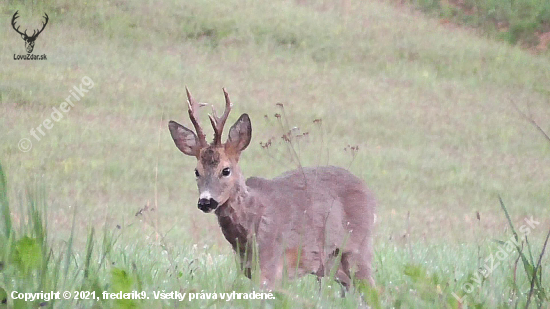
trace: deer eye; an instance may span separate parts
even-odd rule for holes
[[[200,176],[200,174],[196,168],[194,171],[195,172],[195,176],[198,177]]]
[[[224,168],[222,171],[222,175],[227,177],[228,176],[232,173],[231,172],[229,168]]]

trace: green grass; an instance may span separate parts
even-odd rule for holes
[[[274,115],[282,111],[274,104],[283,102],[290,126],[310,133],[295,146],[303,165],[331,164],[347,167],[371,187],[378,199],[374,270],[381,308],[459,307],[451,293],[462,296],[462,289],[485,260],[501,248],[495,240],[507,241],[512,235],[497,196],[502,196],[516,228],[531,215],[541,223],[529,236],[535,263],[549,226],[550,146],[514,108],[512,102],[531,115],[548,132],[550,120],[550,60],[507,44],[478,37],[466,30],[441,26],[439,21],[384,2],[296,1],[90,1],[83,3],[68,1],[10,2],[0,7],[0,17],[7,22],[17,9],[25,22],[40,24],[40,16],[47,11],[51,21],[36,42],[34,54],[47,53],[48,61],[12,61],[12,55],[24,53],[24,41],[12,30],[0,32],[0,109],[0,158],[9,187],[0,194],[2,209],[0,248],[0,294],[13,291],[118,290],[204,292],[259,291],[256,284],[238,274],[233,255],[214,218],[196,210],[197,193],[193,174],[194,160],[179,154],[167,130],[168,119],[188,124],[185,108],[185,84],[199,101],[223,105],[222,87],[226,87],[235,105],[229,123],[245,112],[251,115],[254,139],[239,161],[246,176],[274,177],[294,166]],[[341,307],[356,308],[361,300],[355,291],[341,299],[339,286],[325,279],[321,293],[314,277],[293,281],[276,293],[277,300],[228,302],[199,300],[195,302],[152,301],[125,303],[64,300],[47,303],[55,308],[148,306],[157,307]],[[468,303],[485,308],[524,306],[529,290],[529,272],[514,266],[519,253],[513,251],[468,297]],[[92,79],[95,86],[37,142],[31,134],[86,76]],[[30,138],[33,149],[22,153],[17,146],[21,138]],[[548,291],[548,267],[542,267],[542,283]],[[259,144],[272,138],[274,143],[267,151]],[[354,157],[347,145],[360,147]],[[16,306],[10,298],[6,306]],[[545,254],[542,265],[550,261]]]
[[[442,19],[450,19],[460,24],[465,25],[479,29],[493,37],[498,37],[512,44],[520,44],[527,47],[532,47],[539,46],[542,52],[547,52],[549,46],[547,41],[541,41],[539,35],[546,32],[550,32],[550,2],[543,0],[423,0],[407,0],[412,4],[424,11],[438,14]]]

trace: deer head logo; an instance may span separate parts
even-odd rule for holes
[[[16,11],[12,18],[12,19],[11,23],[14,30],[21,35],[21,36],[25,42],[25,46],[28,54],[32,53],[34,47],[35,41],[38,36],[44,29],[48,22],[49,18],[47,14],[45,12],[45,21],[42,26],[42,29],[38,30],[34,30],[32,35],[31,36],[27,35],[26,30],[24,32],[20,32],[19,29],[19,25],[16,29],[16,19],[20,17],[19,15],[18,17],[18,11]]]

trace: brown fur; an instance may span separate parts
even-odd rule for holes
[[[250,244],[254,235],[258,244],[261,275],[262,279],[268,283],[280,281],[284,266],[290,278],[310,273],[324,276],[329,274],[338,253],[342,252],[340,263],[337,270],[337,279],[347,287],[350,283],[350,276],[354,270],[356,279],[366,279],[370,284],[374,284],[371,268],[372,252],[372,227],[374,223],[374,199],[361,180],[342,168],[327,166],[329,167],[305,168],[292,171],[272,180],[254,177],[247,179],[245,187],[236,189],[240,194],[232,197],[215,211],[225,237],[236,249],[236,239],[241,244],[246,240],[246,245],[238,250],[252,250]],[[245,263],[250,263],[251,256],[242,257],[246,259]]]
[[[231,107],[228,96],[224,89],[226,100],[226,110],[222,118],[210,117],[217,137],[211,145],[204,145],[203,137],[198,137],[190,130],[172,121],[168,125],[177,147],[186,154],[197,157],[197,183],[202,200],[215,201],[218,221],[224,235],[235,251],[239,252],[245,273],[250,277],[254,240],[258,251],[261,279],[264,284],[272,286],[281,280],[285,273],[291,278],[311,273],[321,277],[330,274],[335,266],[336,278],[347,288],[351,283],[351,276],[374,285],[371,266],[372,254],[372,230],[374,223],[375,201],[372,194],[361,180],[343,168],[331,166],[295,169],[271,180],[255,177],[249,178],[245,181],[238,164],[240,154],[250,143],[252,129],[248,115],[243,114],[230,129],[227,143],[221,144],[219,136]],[[197,123],[196,130],[203,132]],[[194,115],[191,109],[190,103],[190,116]],[[193,101],[188,92],[189,101]]]
[[[210,147],[200,152],[200,161],[202,165],[212,166],[213,167],[217,167],[220,162],[220,152],[211,147]]]

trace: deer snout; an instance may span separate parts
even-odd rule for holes
[[[206,213],[208,213],[211,211],[216,209],[218,205],[218,202],[211,198],[207,199],[208,198],[200,198],[198,202],[198,208],[202,211]]]

